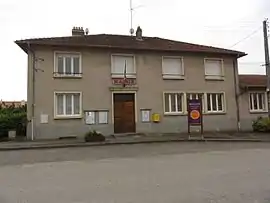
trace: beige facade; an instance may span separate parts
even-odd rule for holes
[[[204,131],[236,131],[238,126],[235,88],[238,77],[234,80],[237,69],[235,65],[236,57],[226,55],[199,53],[145,51],[139,51],[112,49],[76,48],[41,46],[35,46],[35,58],[43,59],[35,61],[37,70],[43,70],[35,72],[35,120],[33,128],[29,125],[28,132],[28,136],[31,137],[31,129],[33,129],[35,138],[52,138],[66,136],[82,136],[87,130],[92,129],[100,131],[106,135],[114,134],[114,110],[113,93],[135,93],[135,124],[137,133],[168,133],[187,132],[187,123],[186,100],[188,93],[201,93],[204,97]],[[136,74],[136,85],[124,87],[113,85],[111,72],[112,62],[112,54],[133,55]],[[80,57],[81,69],[82,77],[55,77],[56,53],[78,54]],[[69,93],[67,92],[80,93],[80,114],[75,117],[56,117],[56,106],[55,93]],[[162,66],[164,57],[181,58],[182,61],[183,77],[176,79],[163,79]],[[222,78],[213,80],[205,78],[205,59],[210,58],[220,59],[223,71]],[[169,114],[165,112],[165,98],[164,93],[180,93],[183,111]],[[85,125],[85,111],[104,111],[108,112],[108,124],[103,124]],[[222,93],[223,108],[221,112],[211,112],[207,111],[208,107],[207,99],[211,93]],[[32,90],[33,84],[32,71],[32,61],[33,57],[29,53],[28,82],[28,104],[32,103]],[[160,122],[156,123],[152,122],[142,122],[142,109],[146,109],[150,110],[150,115],[156,113],[160,115]],[[28,111],[28,118],[32,118],[32,109],[29,104]],[[243,113],[244,105],[240,105]]]
[[[252,129],[252,122],[258,118],[259,117],[264,117],[268,116],[268,112],[267,95],[265,89],[266,88],[253,88],[243,91],[239,98],[240,108],[240,112],[241,130],[246,131],[251,131]]]

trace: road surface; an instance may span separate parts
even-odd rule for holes
[[[0,203],[133,203],[241,203],[270,203],[270,144],[264,143],[164,143],[162,144],[122,145],[97,147],[61,149],[14,151],[0,152]]]

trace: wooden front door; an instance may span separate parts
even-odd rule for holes
[[[116,92],[113,96],[114,108],[114,132],[117,133],[130,133],[135,132],[135,111],[134,98],[135,98],[134,94],[121,94],[123,93],[116,94]]]

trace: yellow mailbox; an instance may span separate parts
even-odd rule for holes
[[[156,113],[155,113],[153,114],[152,115],[152,121],[155,122],[160,122],[160,114]]]

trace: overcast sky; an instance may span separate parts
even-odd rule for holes
[[[140,6],[135,10],[133,23],[135,28],[139,24],[143,30],[143,35],[148,36],[154,36],[189,42],[234,49],[246,52],[249,55],[239,60],[240,73],[264,73],[264,67],[261,66],[264,62],[262,22],[266,17],[270,17],[270,0],[168,0],[133,0],[133,7]],[[27,74],[27,56],[18,46],[14,44],[14,40],[29,38],[43,37],[66,36],[71,35],[71,30],[73,26],[81,26],[89,28],[89,34],[107,33],[114,34],[129,34],[130,23],[129,0],[78,0],[74,1],[52,0],[0,0],[0,48],[1,64],[0,69],[1,73],[0,84],[0,99],[7,100],[26,100]],[[241,41],[256,30],[257,32],[245,40]],[[237,46],[231,46],[240,41]]]

